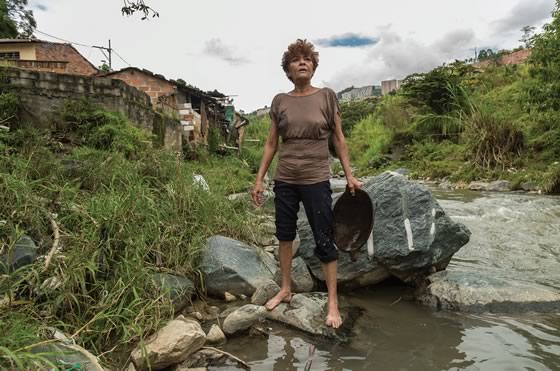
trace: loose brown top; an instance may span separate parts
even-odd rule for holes
[[[335,118],[339,111],[338,101],[335,92],[328,88],[323,88],[307,96],[293,96],[282,93],[275,96],[271,104],[270,117],[277,126],[279,134],[282,140],[279,152],[279,160],[274,179],[280,181],[295,184],[313,184],[330,179],[328,139],[330,133],[335,129]]]

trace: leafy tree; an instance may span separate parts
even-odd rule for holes
[[[177,78],[179,79],[176,79],[176,82],[181,85],[185,85],[186,86],[187,84],[185,80],[181,78]]]
[[[454,106],[454,99],[453,92],[461,83],[464,77],[473,71],[473,67],[462,62],[457,61],[449,65],[443,65],[425,73],[416,73],[408,76],[404,79],[401,90],[411,105],[420,108],[425,111],[440,115],[445,114],[453,110]]]
[[[121,10],[124,15],[130,16],[137,12],[143,13],[142,21],[151,17],[159,17],[159,13],[149,6],[145,4],[144,0],[123,0],[124,4]]]
[[[551,22],[543,27],[543,32],[532,37],[532,52],[529,60],[532,61],[531,76],[535,78],[535,83],[529,87],[529,99],[532,104],[541,109],[547,109],[560,110],[560,53],[558,52],[560,49],[560,0],[556,0],[556,4],[552,14],[553,18]]]
[[[33,33],[36,27],[36,22],[34,18],[33,11],[27,8],[28,4],[28,0],[0,0],[0,38],[26,38],[32,36]]]
[[[522,42],[524,47],[526,48],[530,48],[531,46],[532,41],[532,37],[537,27],[533,26],[528,26],[528,25],[521,28],[522,34],[522,38],[518,41]]]
[[[102,65],[98,67],[99,71],[102,72],[110,72],[111,70],[110,66],[106,63],[103,63]]]
[[[484,49],[480,51],[478,55],[478,59],[479,61],[483,61],[491,58],[496,54],[492,49],[488,49],[484,50]]]

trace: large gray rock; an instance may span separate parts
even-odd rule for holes
[[[223,323],[223,330],[226,335],[235,335],[248,329],[255,324],[264,320],[267,310],[262,306],[251,304],[247,304],[234,311],[227,316]]]
[[[291,288],[292,292],[296,293],[300,293],[311,292],[314,287],[314,281],[304,260],[300,257],[295,257],[292,261],[292,268],[290,273],[291,279]],[[279,269],[275,276],[275,280],[278,285],[281,285],[281,273]]]
[[[263,305],[280,291],[280,287],[276,282],[272,281],[266,281],[259,286],[254,293],[251,298],[251,303],[257,305]]]
[[[470,231],[462,224],[454,222],[448,217],[429,191],[417,184],[410,183],[403,175],[391,172],[386,172],[371,179],[365,183],[363,189],[372,197],[375,207],[373,234],[373,256],[369,255],[366,248],[362,248],[356,262],[352,262],[347,254],[340,252],[338,267],[338,281],[341,288],[371,285],[383,281],[392,274],[406,282],[413,282],[419,277],[426,275],[431,271],[444,269],[454,254],[469,241]],[[306,224],[300,229],[301,245],[299,251],[314,276],[322,280],[323,276],[320,264],[313,251],[315,246],[310,227]]]
[[[26,265],[28,265],[34,262],[37,256],[36,251],[37,251],[37,247],[32,239],[28,235],[23,235],[15,244],[13,248],[9,251],[5,251],[0,257],[0,274],[8,272],[12,272]]]
[[[262,282],[273,279],[277,269],[275,261],[267,254],[262,250],[251,247],[241,242],[225,237],[219,236],[215,236],[208,239],[202,251],[202,258],[201,269],[204,274],[206,287],[209,294],[223,299],[225,291],[231,293],[237,296],[241,294],[248,296],[252,295],[256,289]]]
[[[510,312],[556,312],[560,311],[560,292],[552,288],[534,283],[515,281],[500,278],[489,272],[442,271],[428,276],[428,284],[426,288],[417,294],[418,300],[423,303],[443,310]]]
[[[267,319],[279,322],[314,336],[324,337],[330,339],[334,339],[345,342],[349,340],[352,327],[356,319],[361,312],[358,308],[340,308],[341,314],[343,321],[341,328],[335,330],[325,324],[326,315],[327,293],[312,292],[314,293],[295,294],[289,303],[281,303],[272,311],[266,313]]]
[[[497,180],[499,181],[494,181],[489,184],[487,188],[488,191],[501,192],[506,192],[511,191],[512,187],[512,186],[511,182],[503,180]]]
[[[187,320],[182,315],[176,319],[171,321],[164,327],[146,341],[145,350],[138,348],[133,351],[131,355],[132,360],[138,370],[146,370],[151,368],[153,370],[159,370],[183,361],[203,346],[206,340],[206,336],[199,323],[193,320]]]
[[[190,302],[195,291],[195,287],[192,281],[187,278],[164,273],[154,273],[154,280],[161,289],[161,291],[169,293],[175,313],[179,311],[183,308]]]

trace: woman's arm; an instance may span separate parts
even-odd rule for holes
[[[272,120],[267,138],[264,147],[263,155],[261,161],[258,172],[256,178],[255,185],[251,191],[252,200],[257,206],[261,206],[262,202],[260,195],[264,192],[263,181],[265,175],[276,153],[278,145],[279,137],[276,121]]]
[[[342,126],[340,114],[337,112],[335,119],[335,127],[333,133],[333,143],[335,147],[336,152],[339,159],[343,168],[344,173],[347,180],[347,184],[350,191],[353,195],[355,189],[361,189],[362,183],[353,176],[351,171],[349,159],[348,150],[342,129]]]

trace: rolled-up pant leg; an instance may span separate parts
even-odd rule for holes
[[[299,185],[300,196],[304,206],[309,223],[313,233],[316,245],[315,254],[321,262],[327,263],[338,259],[338,253],[334,243],[333,232],[332,192],[329,181],[324,181],[319,183],[308,185]]]

